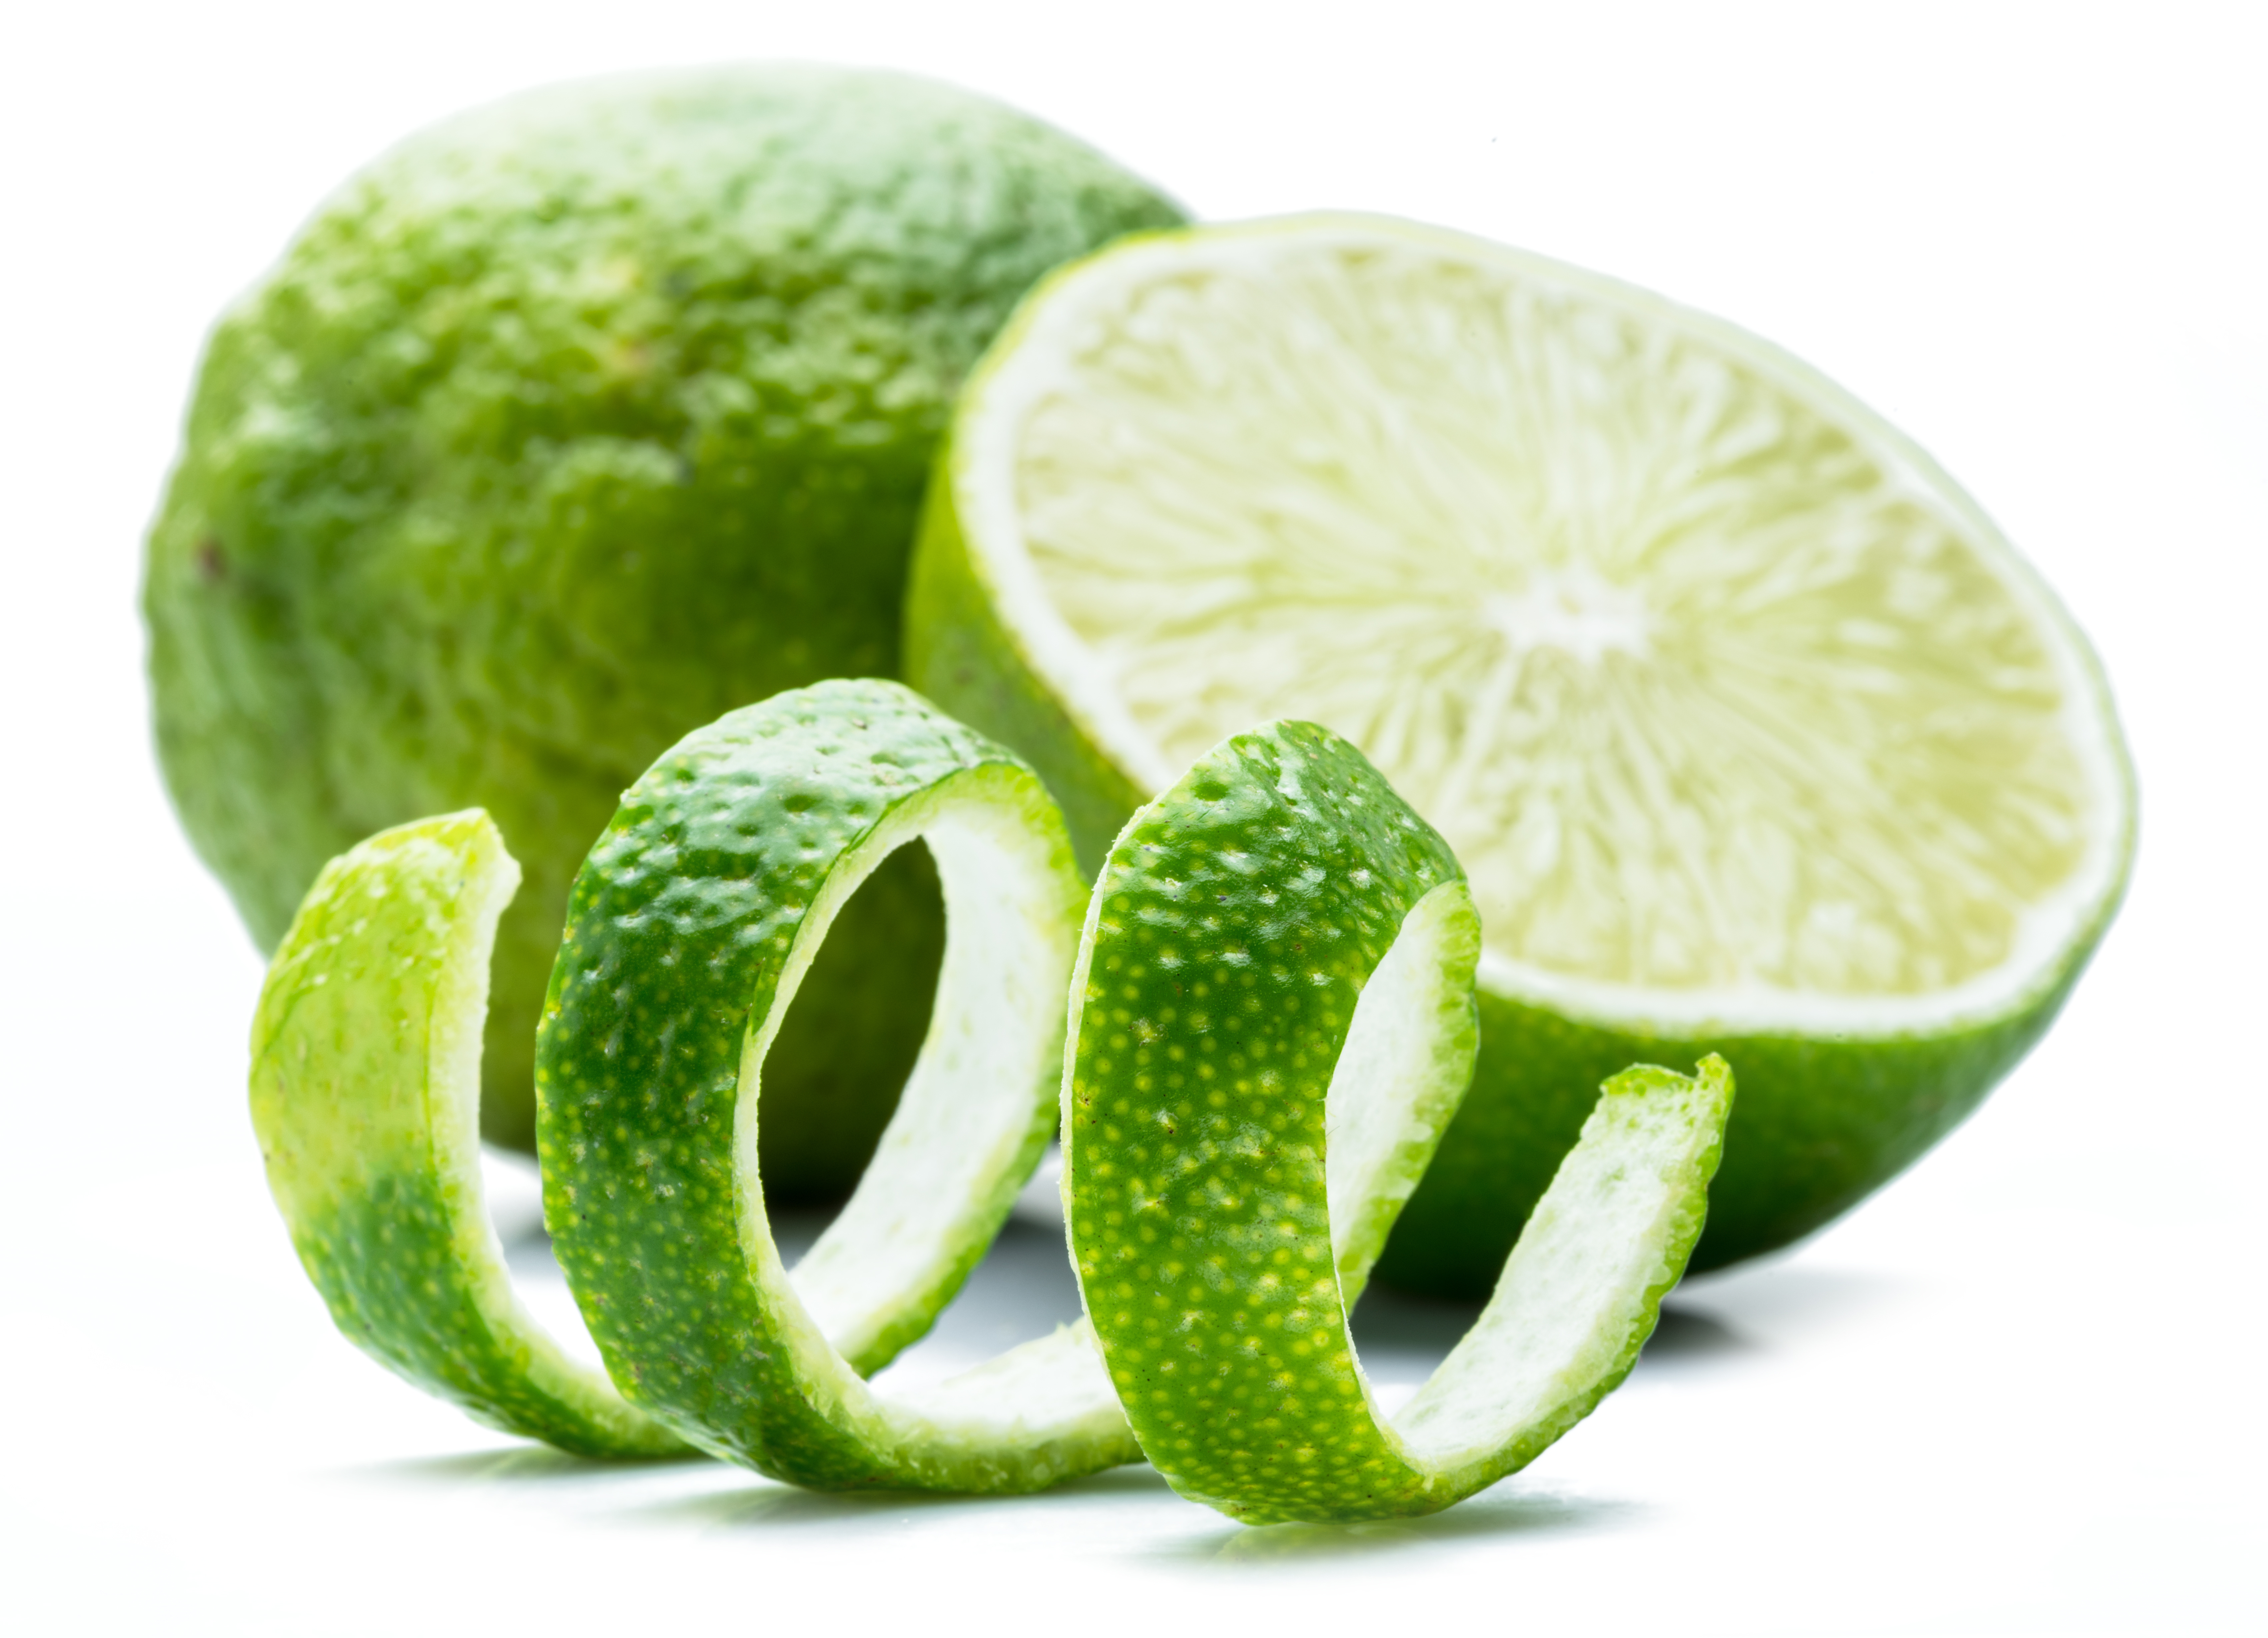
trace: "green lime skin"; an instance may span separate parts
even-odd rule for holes
[[[1038,275],[1123,232],[1178,221],[1174,205],[1080,143],[978,96],[894,74],[777,64],[614,79],[534,93],[444,124],[387,155],[335,195],[211,335],[189,406],[184,446],[148,541],[144,593],[158,751],[182,824],[264,950],[273,948],[322,863],[381,827],[477,804],[493,813],[526,874],[500,929],[482,1072],[485,1135],[519,1148],[533,1144],[532,1041],[572,876],[623,789],[681,734],[732,708],[822,677],[895,672],[903,576],[928,462],[961,377]],[[914,1057],[942,939],[935,884],[921,849],[903,850],[840,921],[774,1058],[763,1163],[779,1197],[836,1195],[857,1176]]]
[[[1479,990],[1482,1050],[1474,1083],[1378,1265],[1379,1278],[1411,1291],[1468,1298],[1484,1296],[1592,1107],[1600,1081],[1630,1062],[1687,1064],[1714,1053],[1739,1067],[1741,1090],[1710,1198],[1707,1226],[1689,1267],[1698,1274],[1780,1249],[1827,1224],[1911,1164],[1967,1117],[2046,1031],[2092,949],[2093,939],[2066,965],[2049,996],[1992,1023],[1939,1036],[1860,1039],[1738,1035],[1682,1037],[1596,1027]]]
[[[1223,742],[1120,834],[1103,867],[1090,912],[1091,944],[1065,1099],[1066,1216],[1085,1300],[1128,1417],[1146,1454],[1177,1491],[1254,1523],[1436,1509],[1376,1424],[1346,1337],[1341,1282],[1367,1271],[1338,1267],[1326,1195],[1325,1099],[1362,991],[1420,900],[1465,878],[1452,851],[1352,746],[1314,724],[1283,723]],[[1467,1006],[1458,1069],[1470,1061],[1472,1028]]]
[[[816,1488],[897,1487],[967,1492],[1033,1489],[1131,1458],[1131,1442],[1114,1411],[1101,1428],[954,1429],[894,1412],[857,1381],[923,1333],[987,1248],[1057,1124],[1062,1015],[1083,894],[1059,814],[1023,762],[894,683],[830,681],[742,709],[685,738],[634,786],[577,878],[538,1046],[539,1136],[548,1220],[561,1264],[614,1378],[629,1399],[704,1451]],[[1055,954],[1047,981],[1030,994],[1009,994],[1007,952],[976,948],[993,995],[1018,1010],[983,1026],[1030,1032],[1023,1084],[963,1085],[970,1121],[929,1130],[902,1187],[949,1188],[944,1150],[969,1135],[990,1156],[974,1200],[946,1203],[951,1241],[871,1342],[840,1356],[815,1328],[762,1224],[764,1191],[740,1164],[735,1145],[759,1077],[768,1120],[770,1076],[757,1048],[785,995],[834,878],[885,832],[954,793],[1014,816],[1044,859],[1039,937]],[[953,1019],[933,1032],[948,1061],[970,1057]],[[935,1199],[895,1205],[883,1216],[918,1216]],[[975,1103],[997,1100],[990,1131]]]
[[[1741,1088],[1692,1271],[1719,1268],[1785,1247],[1835,1219],[1908,1166],[1962,1121],[2050,1027],[2115,914],[2120,895],[2113,892],[2095,925],[2030,995],[1998,1016],[1939,1033],[1859,1037],[1681,1035],[1577,1021],[1479,988],[1481,1047],[1473,1084],[1377,1266],[1378,1278],[1415,1292],[1469,1299],[1484,1296],[1609,1076],[1631,1062],[1686,1064],[1717,1053],[1738,1067]],[[1042,775],[1064,809],[1083,869],[1100,869],[1122,824],[1149,797],[1091,743],[1043,684],[973,564],[954,503],[950,445],[939,458],[907,590],[904,665],[913,685],[950,713],[1019,751]]]
[[[490,1426],[588,1457],[634,1458],[689,1454],[683,1443],[622,1400],[603,1377],[568,1359],[519,1306],[482,1204],[475,1129],[477,1045],[494,923],[519,875],[493,826],[478,812],[438,817],[379,834],[325,866],[279,947],[263,988],[252,1032],[251,1109],[270,1185],[303,1265],[343,1333],[389,1369]]]
[[[1702,1230],[1734,1087],[1722,1060],[1705,1060],[1695,1077],[1641,1065],[1608,1079],[1474,1329],[1397,1418],[1381,1420],[1356,1358],[1347,1318],[1411,1184],[1425,1170],[1468,1083],[1478,1043],[1472,989],[1481,931],[1462,870],[1447,846],[1351,745],[1312,723],[1278,722],[1222,742],[1130,822],[1113,846],[1090,900],[1064,1103],[1066,1214],[1084,1299],[1120,1400],[1142,1449],[1177,1492],[1248,1524],[1381,1518],[1436,1512],[1520,1469],[1588,1414],[1630,1372]]]

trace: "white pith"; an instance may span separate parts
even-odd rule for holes
[[[1433,1473],[1484,1469],[1538,1438],[1555,1436],[1631,1362],[1634,1335],[1652,1327],[1653,1306],[1682,1272],[1686,1245],[1678,1243],[1706,1184],[1699,1165],[1723,1130],[1728,1089],[1720,1063],[1689,1080],[1658,1070],[1638,1070],[1609,1085],[1521,1235],[1484,1313],[1389,1425],[1408,1460]]]
[[[1409,911],[1395,940],[1364,986],[1325,1096],[1325,1163],[1327,1206],[1342,1301],[1351,1311],[1395,1220],[1431,1161],[1433,1151],[1470,1082],[1476,1041],[1469,1001],[1476,922],[1464,884],[1454,882],[1435,888]]]
[[[1609,1085],[1521,1236],[1484,1313],[1416,1395],[1388,1418],[1362,1368],[1351,1329],[1344,1334],[1373,1418],[1403,1459],[1454,1497],[1523,1464],[1580,1416],[1630,1363],[1636,1337],[1649,1326],[1661,1292],[1678,1277],[1706,1180],[1703,1159],[1719,1142],[1731,1091],[1721,1063],[1712,1061],[1690,1079],[1660,1069],[1634,1069]],[[1326,1094],[1325,1176],[1334,1260],[1339,1271],[1343,1326],[1401,1205],[1425,1169],[1469,1082],[1474,1043],[1469,998],[1476,925],[1462,884],[1438,887],[1412,908],[1363,989]]]
[[[928,1035],[895,1113],[848,1203],[798,1265],[792,1282],[812,1321],[843,1355],[857,1356],[958,1262],[974,1236],[989,1241],[992,1198],[1022,1181],[1008,1175],[1022,1155],[1041,1090],[1051,1083],[1059,1036],[1057,995],[1072,953],[1048,841],[1026,823],[1021,805],[1032,797],[1029,778],[997,765],[956,775],[893,810],[841,861],[806,913],[768,1014],[745,1046],[740,1084],[759,1093],[735,1124],[736,1164],[743,1182],[742,1209],[762,1219],[762,1191],[746,1186],[755,1176],[762,1061],[836,913],[887,855],[918,836],[927,842],[937,865],[947,911],[947,935]]]
[[[528,1308],[510,1275],[505,1252],[488,1210],[480,1161],[481,1056],[497,926],[522,880],[520,866],[505,850],[492,822],[483,814],[468,826],[454,814],[425,824],[430,834],[401,848],[401,856],[453,860],[462,871],[463,890],[441,954],[431,1019],[425,1098],[431,1139],[431,1161],[437,1181],[451,1205],[453,1247],[493,1335],[522,1353],[533,1385],[563,1401],[631,1414],[604,1371],[572,1355]],[[380,876],[373,885],[390,889],[393,884]]]
[[[790,1275],[770,1232],[758,1175],[757,1120],[738,1120],[734,1142],[741,1239],[754,1280],[773,1295],[783,1332],[810,1393],[879,1453],[917,1468],[975,1463],[1045,1480],[1131,1458],[1125,1419],[1085,1323],[1018,1346],[939,1385],[896,1392],[863,1381],[850,1362],[912,1316],[924,1325],[955,1286],[968,1253],[989,1244],[1029,1166],[1020,1164],[1039,1108],[1053,1109],[1064,992],[1077,929],[1064,912],[1067,863],[1060,835],[1032,822],[1047,800],[1029,774],[991,764],[952,775],[895,808],[843,857],[806,912],[768,1014],[745,1044],[740,1084],[761,1093],[761,1065],[832,922],[854,892],[892,850],[920,837],[932,851],[945,899],[947,931],[929,1032],[894,1114],[850,1201]]]
[[[1889,1034],[2001,1016],[2036,995],[2117,889],[2132,827],[2129,779],[2100,673],[2068,617],[1975,505],[1915,447],[1831,384],[1749,335],[1600,277],[1460,236],[1375,220],[1328,217],[1167,237],[1110,251],[1050,285],[973,386],[956,430],[953,491],[973,567],[1027,662],[1100,751],[1145,789],[1162,789],[1216,738],[1273,716],[1311,717],[1354,739],[1460,852],[1487,928],[1483,987],[1609,1024]]]

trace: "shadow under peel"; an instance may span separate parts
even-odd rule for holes
[[[1538,1494],[1483,1495],[1440,1513],[1415,1518],[1345,1524],[1291,1524],[1216,1529],[1144,1554],[1150,1559],[1179,1562],[1243,1565],[1368,1556],[1448,1546],[1462,1542],[1506,1540],[1525,1535],[1601,1530],[1626,1525],[1646,1511],[1638,1504]]]

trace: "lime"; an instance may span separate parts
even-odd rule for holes
[[[263,947],[273,947],[323,862],[386,826],[475,804],[493,812],[526,868],[526,886],[498,929],[481,1109],[489,1137],[532,1144],[531,1044],[571,878],[623,788],[681,734],[728,709],[821,677],[894,670],[903,572],[929,459],[961,378],[1035,275],[1126,231],[1176,220],[1174,206],[1081,143],[979,97],[895,74],[765,65],[609,80],[529,94],[438,127],[383,158],[326,204],[263,282],[221,320],[201,366],[179,464],[149,540],[144,595],[158,746],[182,822]],[[896,857],[844,915],[773,1062],[766,1160],[779,1193],[828,1194],[854,1179],[916,1053],[941,937],[933,876],[920,848]]]
[[[1463,860],[1484,929],[1476,1082],[1379,1266],[1383,1278],[1444,1294],[1484,1292],[1591,1109],[1598,1083],[1632,1061],[1683,1064],[1720,1051],[1743,1085],[1697,1268],[1779,1247],[1842,1212],[1950,1131],[2046,1029],[2108,924],[2125,882],[2135,827],[2132,776],[2100,666],[2066,613],[1974,503],[1907,439],[1817,373],[1742,331],[1601,276],[1467,237],[1385,219],[1329,216],[1163,233],[1106,251],[1041,285],[968,381],[932,494],[908,598],[908,674],[945,708],[1023,752],[1059,795],[1084,863],[1099,864],[1124,817],[1223,735],[1279,716],[1313,718],[1357,744]]]

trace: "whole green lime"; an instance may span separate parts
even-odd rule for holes
[[[669,744],[730,709],[821,678],[895,672],[902,584],[928,463],[962,376],[1038,275],[1125,231],[1178,221],[1174,205],[1087,146],[966,92],[881,72],[775,64],[612,79],[526,94],[436,128],[385,157],[328,202],[266,279],[221,320],[202,363],[181,456],[149,540],[144,591],[158,749],[183,824],[264,949],[274,946],[322,863],[383,826],[472,804],[488,808],[525,868],[525,885],[499,929],[484,1054],[482,1130],[495,1142],[532,1144],[532,1041],[573,874],[626,789]],[[920,1042],[943,933],[926,856],[906,849],[848,907],[766,1065],[762,1165],[776,1196],[839,1192],[863,1164]]]

